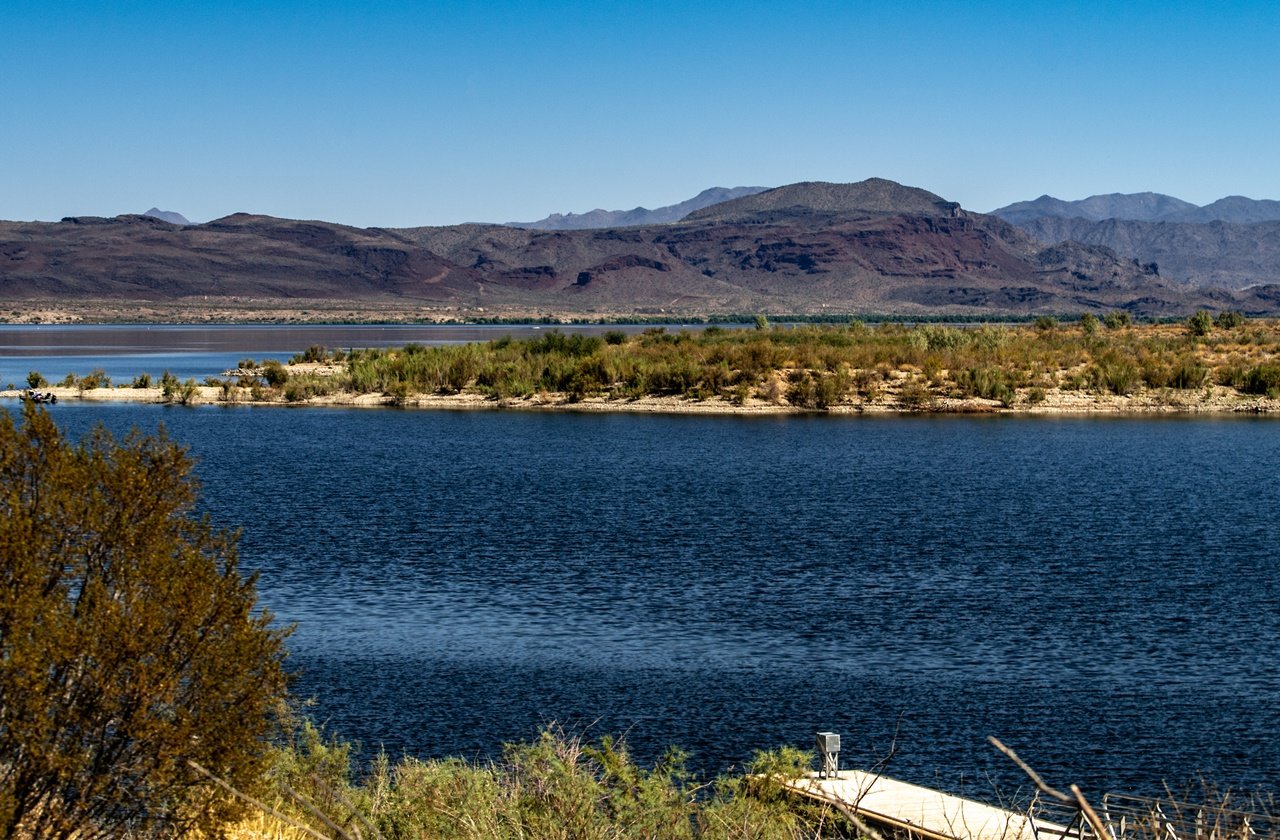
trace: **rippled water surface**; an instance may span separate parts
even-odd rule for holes
[[[552,720],[625,736],[642,759],[673,743],[692,749],[694,766],[711,773],[742,762],[756,748],[808,743],[818,728],[843,732],[846,764],[868,764],[900,733],[891,774],[974,792],[1016,788],[1020,775],[983,740],[998,734],[1054,782],[1148,793],[1202,773],[1224,784],[1280,788],[1280,588],[1276,520],[1280,507],[1280,423],[1249,419],[735,418],[423,411],[59,405],[55,414],[77,432],[100,419],[116,430],[163,423],[199,456],[204,505],[219,523],[243,527],[242,557],[261,574],[261,598],[281,619],[298,624],[291,646],[315,715],[338,733],[394,754],[489,756]]]

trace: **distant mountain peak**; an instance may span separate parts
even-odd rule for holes
[[[192,223],[181,214],[173,211],[165,211],[154,206],[141,215],[156,218],[176,225],[187,226]]]
[[[806,182],[788,185],[730,201],[690,214],[689,221],[745,218],[754,215],[797,209],[821,213],[859,213],[879,215],[918,214],[955,215],[961,206],[923,189],[907,186],[882,178],[872,178],[853,183]]]
[[[643,207],[637,207],[631,210],[611,210],[595,209],[585,213],[553,213],[543,219],[533,222],[512,222],[507,224],[511,227],[551,230],[577,230],[673,223],[684,219],[688,214],[716,204],[765,191],[767,187],[737,187],[731,188],[713,187],[704,190],[694,197],[679,203],[650,210]]]

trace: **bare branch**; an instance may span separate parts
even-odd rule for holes
[[[1065,804],[1073,805],[1077,804],[1076,799],[1069,795],[1051,787],[1025,762],[1010,748],[1005,745],[995,736],[989,736],[988,741],[1002,753],[1009,758],[1021,769],[1025,772],[1041,792]]]

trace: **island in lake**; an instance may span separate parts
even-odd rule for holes
[[[99,370],[52,383],[33,370],[26,385],[61,399],[120,400],[177,403],[324,405],[735,413],[1280,412],[1280,321],[1249,320],[1236,313],[1198,313],[1182,323],[1137,326],[1121,311],[1100,319],[1088,313],[1070,324],[1046,317],[1025,325],[864,324],[772,326],[761,316],[752,328],[671,331],[657,326],[635,335],[613,330],[602,335],[567,334],[552,330],[538,338],[440,346],[417,345],[344,351],[314,346],[285,363],[244,359],[238,368],[198,381],[142,372],[129,382],[114,383]],[[11,389],[9,397],[32,394]]]

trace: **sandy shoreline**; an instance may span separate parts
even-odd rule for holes
[[[447,410],[482,410],[557,411],[592,413],[642,413],[773,416],[798,415],[909,415],[934,414],[1032,415],[1079,414],[1120,415],[1134,414],[1191,415],[1280,414],[1280,400],[1240,394],[1232,389],[1216,386],[1195,391],[1148,391],[1126,396],[1080,391],[1051,390],[1039,402],[1017,401],[1007,406],[995,400],[939,398],[924,406],[903,405],[892,396],[871,400],[853,400],[820,411],[752,398],[739,405],[721,397],[699,400],[677,397],[645,397],[634,399],[585,398],[574,400],[563,394],[539,394],[529,398],[500,400],[473,393],[415,395],[399,401],[384,394],[339,393],[291,402],[281,397],[264,400],[250,400],[248,388],[228,399],[220,387],[198,386],[190,405],[248,405],[304,408],[310,406]],[[40,390],[55,394],[60,402],[125,402],[160,404],[166,403],[162,389],[129,387],[85,389],[71,387],[47,387]],[[0,391],[0,399],[20,399],[23,390]]]

